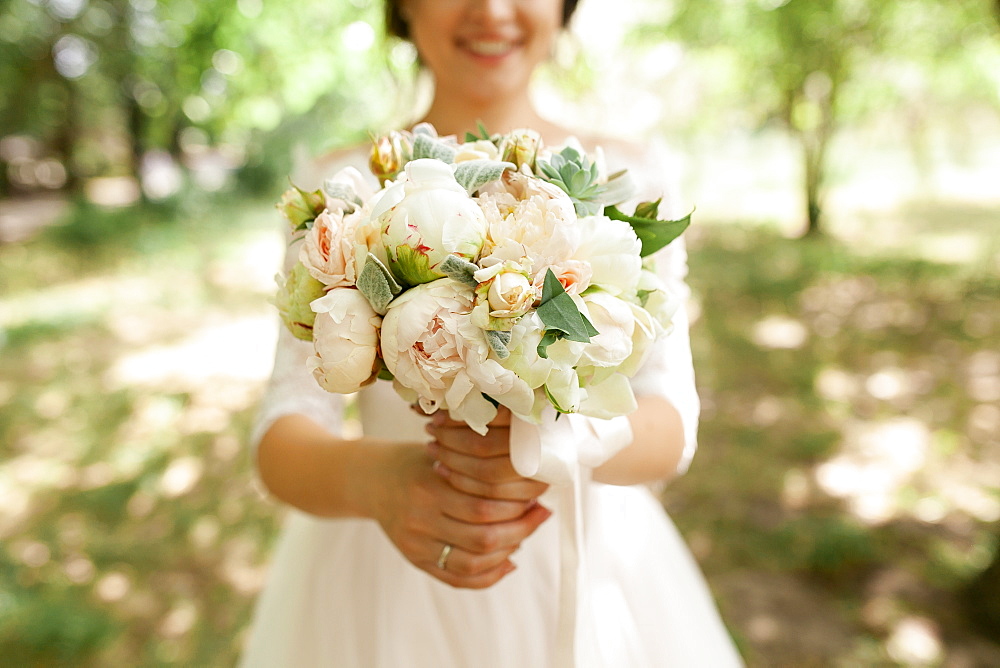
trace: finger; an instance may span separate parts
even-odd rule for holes
[[[516,564],[506,561],[487,571],[472,575],[461,575],[445,570],[437,569],[436,565],[424,569],[433,576],[443,582],[457,588],[470,589],[485,589],[495,584],[511,572],[516,569]]]
[[[511,482],[525,479],[514,470],[509,456],[487,457],[471,456],[440,446],[436,443],[431,443],[428,447],[428,453],[450,470],[489,484]]]
[[[451,574],[461,576],[473,576],[488,572],[505,563],[511,563],[509,557],[517,550],[519,546],[499,550],[485,554],[478,554],[466,551],[459,547],[453,547],[449,552],[443,569]],[[432,557],[434,567],[438,568],[438,560],[441,553],[439,549]],[[439,543],[435,541],[431,544],[436,548]]]
[[[493,499],[520,501],[530,501],[536,499],[548,489],[549,485],[540,481],[524,478],[515,481],[500,483],[488,483],[470,477],[458,472],[452,471],[440,461],[436,461],[433,466],[435,472],[450,483],[452,487],[468,494]]]
[[[436,539],[475,554],[487,554],[506,549],[515,549],[545,521],[552,515],[551,511],[540,505],[535,505],[519,519],[491,524],[470,524],[446,517],[441,519],[443,523]]]
[[[440,506],[442,514],[453,519],[470,524],[492,524],[516,520],[523,516],[534,505],[531,500],[507,500],[486,498],[465,493],[445,483],[445,487]]]
[[[452,419],[448,411],[441,410],[433,414],[431,421],[436,425],[451,427],[469,427],[464,421]],[[512,418],[510,410],[504,406],[498,406],[496,417],[489,423],[488,427],[501,426],[509,426]]]
[[[426,432],[440,445],[449,449],[466,454],[479,457],[487,457],[504,456],[509,453],[509,428],[505,427],[492,428],[484,435],[479,435],[466,426],[450,427],[429,423],[425,428]]]

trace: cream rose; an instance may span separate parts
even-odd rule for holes
[[[360,215],[356,213],[345,215],[339,210],[327,210],[319,215],[306,235],[300,250],[299,260],[308,270],[311,275],[329,288],[347,287],[355,285],[357,277],[356,248],[355,234]]]

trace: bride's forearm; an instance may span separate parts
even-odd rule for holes
[[[617,485],[629,485],[669,479],[675,475],[684,449],[684,433],[680,415],[671,403],[660,397],[642,397],[638,399],[639,408],[629,416],[633,433],[633,442],[593,471],[593,479],[599,482]]]
[[[281,417],[275,421],[261,439],[257,452],[257,465],[260,477],[270,493],[280,500],[300,510],[320,517],[373,517],[379,501],[374,495],[384,486],[373,483],[381,478],[393,447],[382,447],[369,441],[339,439],[305,416],[294,414]]]

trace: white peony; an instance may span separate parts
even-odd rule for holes
[[[572,258],[588,263],[592,269],[591,284],[599,287],[613,295],[635,295],[642,269],[641,244],[628,222],[614,220],[602,215],[579,218],[576,227],[579,233],[579,244]]]
[[[450,254],[472,261],[479,255],[486,235],[486,221],[478,205],[455,179],[454,173],[448,164],[435,159],[419,159],[407,163],[403,174],[380,194],[371,211],[371,220],[379,227],[389,269],[398,280],[407,285],[418,285],[444,277],[438,267]]]
[[[669,334],[673,329],[673,316],[681,305],[681,301],[671,293],[665,283],[654,271],[644,268],[641,273],[638,288],[639,292],[644,293],[644,307],[652,316],[660,326],[662,335]]]
[[[544,269],[551,266],[559,266],[572,259],[579,244],[579,237],[571,202],[568,211],[561,201],[541,195],[535,195],[525,200],[518,200],[508,193],[479,195],[479,204],[483,209],[487,223],[488,231],[480,262],[480,266],[489,266],[498,262],[517,262],[526,268],[532,281],[536,281],[539,273],[544,277]]]
[[[586,309],[582,309],[598,332],[584,347],[578,367],[579,374],[587,382],[598,383],[612,373],[629,358],[633,350],[633,337],[636,323],[631,304],[604,292],[594,292],[584,296],[583,301]]]
[[[316,355],[308,360],[309,367],[320,386],[330,392],[345,394],[355,392],[374,379],[381,319],[372,309],[366,298],[356,288],[335,288],[322,297],[312,302],[312,309],[317,314],[313,327],[313,338]]]
[[[483,331],[472,323],[470,317],[474,294],[472,288],[449,279],[419,285],[405,292],[391,303],[382,323],[381,346],[384,363],[400,386],[416,393],[420,405],[427,414],[442,408],[448,410],[453,418],[464,421],[479,434],[487,433],[487,424],[496,416],[496,409],[484,394],[521,416],[530,414],[534,398],[533,392],[523,380],[490,356],[490,348]]]

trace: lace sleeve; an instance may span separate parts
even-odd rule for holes
[[[689,322],[686,305],[692,293],[685,281],[687,273],[687,251],[682,237],[653,256],[657,272],[673,295],[681,300],[682,305],[674,316],[674,331],[655,343],[645,363],[631,381],[636,396],[659,396],[668,400],[679,412],[684,429],[685,445],[677,472],[686,471],[696,450],[700,402],[697,392],[690,345]],[[644,151],[623,151],[621,156],[608,153],[609,163],[616,157],[630,171],[638,186],[637,201],[654,200],[662,196],[661,214],[672,217],[680,217],[684,213],[676,200],[670,196],[676,191],[671,182],[671,175],[677,171],[669,165],[667,148],[655,145]]]

